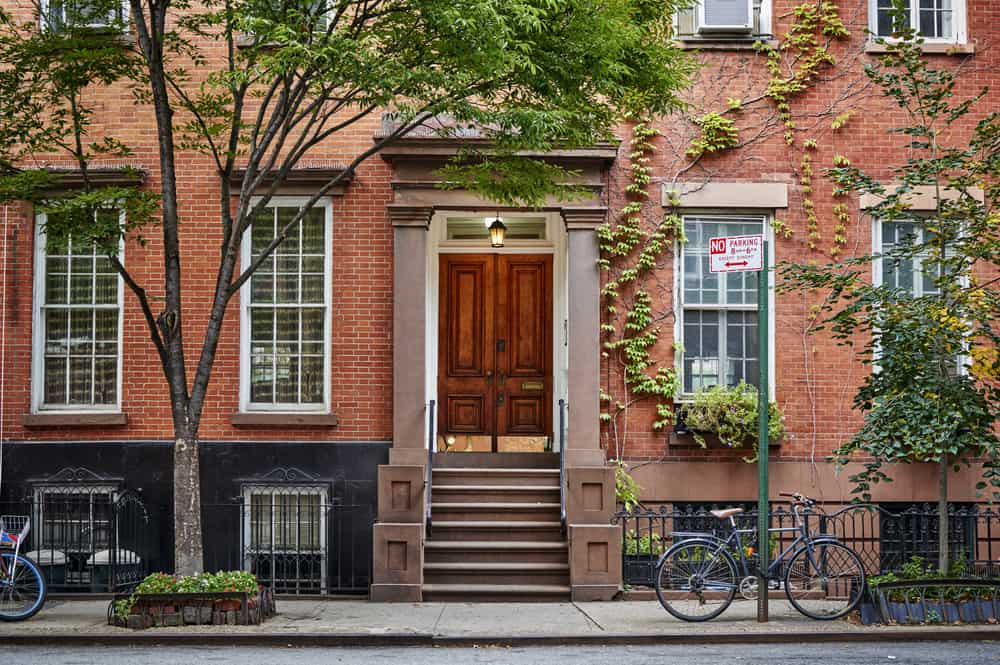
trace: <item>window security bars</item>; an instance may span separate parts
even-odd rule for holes
[[[882,506],[860,504],[803,515],[811,533],[831,534],[859,554],[869,575],[885,572],[898,572],[911,557],[918,556],[933,567],[938,559],[937,512],[934,504],[917,504],[895,511]],[[721,504],[686,504],[664,505],[656,509],[641,508],[634,511],[616,513],[616,519],[622,526],[623,583],[635,586],[651,586],[659,557],[674,543],[674,533],[696,531],[723,534],[729,523],[718,520],[709,513],[710,508],[753,505],[736,502]],[[1000,513],[991,507],[976,505],[950,506],[949,539],[951,559],[964,567],[966,575],[986,578],[1000,576]],[[792,527],[794,523],[790,511],[783,506],[771,510],[770,528]],[[749,510],[735,517],[739,528],[754,530],[756,523],[756,510]],[[772,535],[771,550],[780,551],[791,543],[795,533],[777,533]]]
[[[211,571],[241,569],[253,572],[261,583],[279,594],[302,595],[366,595],[371,581],[372,527],[375,517],[373,505],[346,505],[337,499],[330,499],[325,485],[254,485],[245,487],[242,495],[230,503],[206,504],[202,507],[206,569]]]
[[[140,496],[132,491],[119,492],[116,487],[95,485],[52,485],[36,487],[31,495],[19,501],[6,501],[0,504],[3,513],[28,514],[33,520],[27,543],[21,545],[21,551],[34,560],[46,578],[50,593],[94,592],[99,593],[126,591],[139,582],[148,573],[151,558],[155,557],[155,535],[151,528],[149,515]]]

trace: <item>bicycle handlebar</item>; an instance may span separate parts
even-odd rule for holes
[[[780,491],[779,496],[789,497],[793,499],[795,503],[798,503],[807,506],[811,506],[815,504],[815,500],[798,492],[793,492],[789,493]]]

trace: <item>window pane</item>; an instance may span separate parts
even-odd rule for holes
[[[273,357],[269,354],[265,356],[253,356],[251,360],[251,372],[250,381],[251,401],[268,403],[274,401],[273,379],[274,381],[273,362]]]
[[[94,362],[94,404],[114,404],[117,400],[116,388],[117,384],[117,362],[115,357],[97,358]]]
[[[67,400],[66,389],[66,376],[68,360],[64,357],[48,357],[45,359],[44,402],[47,404],[65,404]]]
[[[276,356],[275,401],[279,403],[298,403],[299,364],[297,356]]]
[[[69,312],[64,309],[51,309],[46,311],[45,315],[46,319],[46,354],[65,354],[68,350],[69,324]]]
[[[101,309],[95,311],[95,353],[98,355],[105,355],[117,357],[118,337],[118,311],[115,309]]]
[[[70,311],[70,353],[75,355],[82,354],[89,355],[93,353],[93,341],[94,337],[93,324],[93,310],[85,309],[75,309]]]
[[[324,246],[325,208],[313,208],[306,215],[303,226],[302,245],[302,254],[324,255]]]
[[[83,405],[90,404],[93,387],[93,374],[92,361],[90,357],[83,358],[71,357],[69,362],[70,366],[69,396],[68,403]]]
[[[118,276],[115,274],[98,274],[96,277],[96,284],[94,300],[96,304],[113,304],[117,303],[118,297]]]
[[[306,356],[302,358],[302,403],[323,403],[323,356]]]
[[[46,279],[45,283],[46,289],[46,303],[53,304],[61,304],[67,302],[67,295],[69,278],[68,275],[68,261],[66,257],[49,257],[46,261]]]

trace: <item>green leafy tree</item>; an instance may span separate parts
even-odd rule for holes
[[[463,153],[445,173],[452,186],[464,186],[503,204],[535,205],[551,194],[571,195],[567,172],[520,155],[607,141],[623,113],[637,109],[664,114],[679,106],[675,92],[684,86],[691,69],[686,56],[669,41],[670,18],[682,0],[312,0],[128,0],[124,12],[115,0],[87,0],[83,5],[55,3],[35,7],[35,17],[0,12],[0,192],[3,200],[28,200],[49,214],[48,235],[91,240],[107,255],[139,303],[169,391],[174,431],[176,570],[190,574],[203,568],[197,438],[219,338],[232,297],[319,199],[350,177],[361,163],[391,143],[430,123],[440,135],[456,135],[476,125],[491,147]],[[178,233],[185,214],[178,208],[177,163],[186,153],[207,156],[215,167],[219,249],[205,332],[192,340],[185,319],[185,271]],[[392,130],[349,158],[345,172],[318,186],[306,204],[245,270],[240,267],[237,250],[253,219],[310,151],[345,134],[383,111],[393,112]],[[124,133],[117,137],[96,104],[101,90],[132,90],[139,111],[156,118],[157,191],[102,186],[93,176],[94,161],[135,154]],[[163,284],[141,284],[116,257],[121,239],[140,240],[155,226],[162,236]],[[73,162],[83,178],[83,187],[55,198],[59,177],[31,166],[53,156]],[[125,222],[97,211],[125,207]]]
[[[973,115],[986,91],[967,99],[955,99],[956,73],[931,67],[922,55],[919,39],[903,20],[902,5],[895,7],[900,41],[886,44],[887,54],[865,70],[868,76],[903,113],[907,123],[890,131],[907,139],[908,159],[891,169],[890,185],[846,164],[829,171],[840,189],[874,196],[880,202],[869,211],[876,221],[909,230],[885,253],[852,258],[837,266],[784,265],[784,289],[805,287],[827,293],[821,315],[835,338],[853,346],[871,370],[854,397],[854,406],[864,414],[864,425],[832,457],[841,466],[860,455],[864,460],[861,471],[850,476],[856,492],[868,501],[873,484],[891,480],[883,465],[893,463],[931,462],[939,464],[939,566],[943,572],[949,569],[947,491],[949,469],[984,459],[984,478],[978,489],[999,488],[997,422],[1000,407],[1000,364],[996,323],[1000,307],[997,273],[1000,262],[1000,116],[995,112]],[[912,211],[913,195],[930,187],[937,208],[924,218]],[[871,268],[878,261],[886,278],[881,285],[870,282]],[[906,272],[923,285],[919,291],[899,277]],[[948,141],[963,134],[970,137],[967,143],[953,144]]]

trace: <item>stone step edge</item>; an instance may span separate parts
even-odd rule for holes
[[[564,550],[568,549],[568,543],[557,541],[442,541],[428,540],[424,543],[425,548],[451,550]]]

